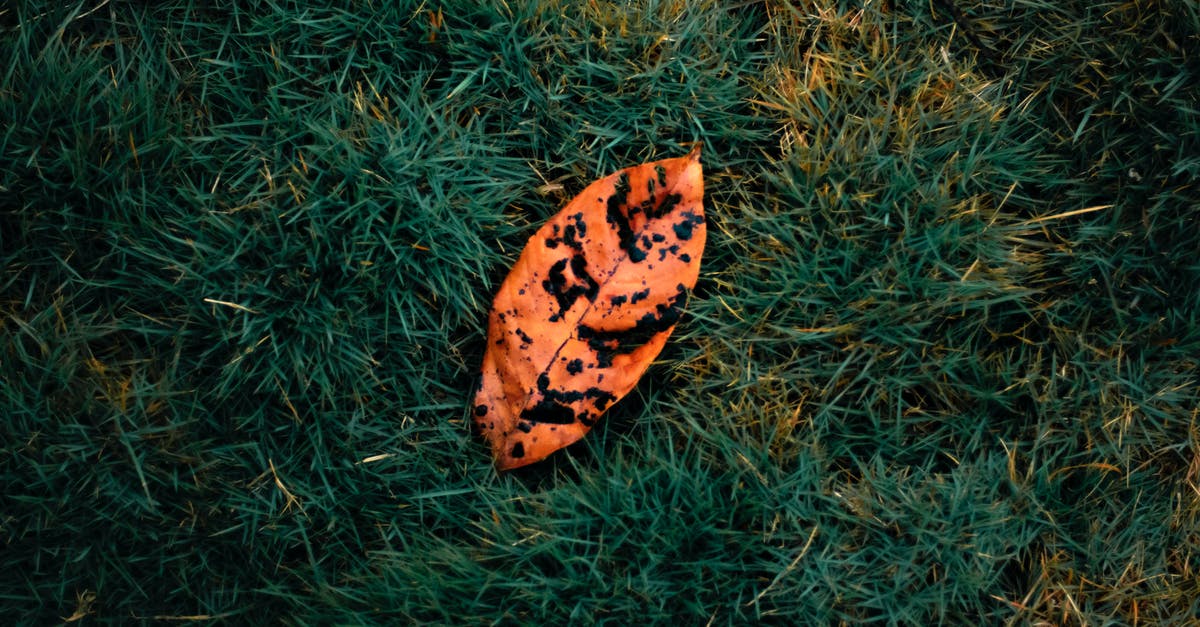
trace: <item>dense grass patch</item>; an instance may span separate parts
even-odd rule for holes
[[[0,11],[0,470],[0,614],[16,623],[127,621],[534,623],[1025,623],[1184,622],[1200,613],[1200,261],[1200,59],[1200,13],[1191,2],[747,2],[552,2],[264,4],[252,11],[234,5],[16,2]],[[641,385],[581,444],[529,469],[498,476],[465,420],[492,292],[537,224],[593,179],[621,166],[685,153],[690,142],[704,143],[710,238],[700,282],[673,340]]]

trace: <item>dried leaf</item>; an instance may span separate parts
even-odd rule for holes
[[[703,182],[698,147],[688,155],[627,168],[592,183],[535,233],[498,291],[489,318],[489,335],[480,384],[474,403],[474,421],[491,446],[498,470],[507,470],[536,462],[583,437],[606,410],[630,391],[665,344],[697,279],[706,233],[703,209]]]

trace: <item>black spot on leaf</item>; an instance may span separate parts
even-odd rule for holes
[[[583,239],[587,234],[587,228],[583,212],[578,212],[572,216],[575,222],[574,226],[575,226],[578,236]]]
[[[690,211],[686,211],[682,213],[683,219],[672,227],[677,237],[682,240],[689,240],[692,236],[694,227],[703,223],[703,218]]]
[[[583,212],[579,212],[570,217],[575,222],[566,226],[563,231],[563,241],[572,248],[578,251],[582,249],[582,245],[580,238],[586,237],[586,224],[584,220]]]
[[[628,176],[626,173],[621,173],[614,184],[614,194],[607,199],[606,212],[606,221],[615,229],[621,249],[625,251],[631,261],[640,262],[646,257],[645,252],[638,248],[636,235],[633,230],[627,213],[628,209],[626,205],[630,188]]]
[[[594,301],[598,293],[599,285],[595,279],[589,273],[586,260],[582,254],[577,254],[568,259],[560,259],[553,264],[548,271],[547,278],[542,283],[543,289],[554,297],[559,307],[559,311],[550,318],[551,323],[557,321],[581,297],[585,297],[590,301]],[[566,272],[569,263],[571,278]]]
[[[592,387],[588,391],[595,400],[595,406],[598,411],[603,412],[611,402],[616,400],[615,396],[598,388]]]
[[[590,301],[594,301],[598,293],[599,288],[599,284],[590,274],[587,268],[587,263],[585,257],[581,254],[577,254],[572,257],[570,263],[571,268],[576,277],[583,281],[582,294]]]
[[[536,423],[563,424],[571,424],[575,422],[575,412],[569,407],[561,404],[549,398],[543,398],[534,406],[523,410],[520,417],[524,420]]]
[[[628,354],[643,345],[656,335],[674,326],[679,320],[686,296],[686,287],[680,284],[675,295],[665,303],[657,305],[654,312],[649,312],[644,315],[629,329],[613,331],[596,329],[587,325],[581,325],[577,331],[579,339],[584,340],[597,356],[597,364],[603,368],[611,367],[613,357],[620,354]]]
[[[651,211],[646,212],[652,218],[658,218],[666,215],[674,209],[682,199],[682,196],[678,194],[669,194],[663,198],[660,204]]]

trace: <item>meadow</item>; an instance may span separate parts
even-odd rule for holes
[[[1200,617],[1200,7],[1190,0],[728,1],[708,0],[252,3],[15,0],[0,9],[0,613],[4,623],[331,624],[1182,624]],[[682,155],[703,145],[708,239],[699,280],[670,342],[638,386],[581,442],[535,466],[498,474],[469,421],[492,295],[534,230],[592,180],[625,166]]]

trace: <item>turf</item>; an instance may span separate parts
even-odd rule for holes
[[[533,624],[849,624],[1180,624],[1200,616],[1200,224],[1200,10],[1190,1],[730,2],[725,1],[353,3],[121,3],[13,2],[0,11],[0,614],[8,624],[147,622]],[[497,476],[467,418],[491,295],[536,225],[592,180],[622,166],[684,154],[694,141],[703,144],[710,237],[699,283],[672,341],[640,385],[580,444],[530,469]]]

